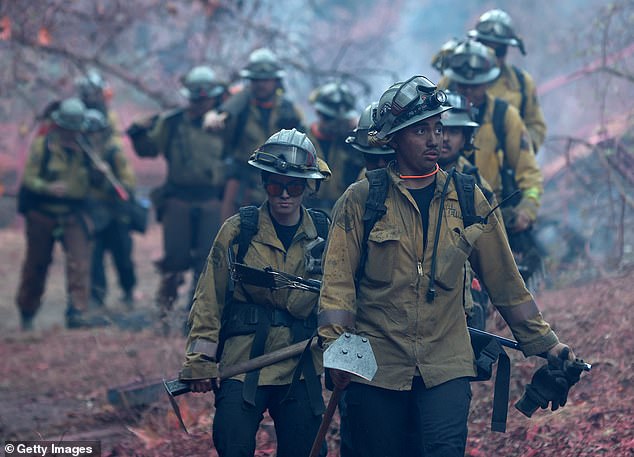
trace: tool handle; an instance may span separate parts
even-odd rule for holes
[[[329,401],[317,434],[313,443],[309,457],[316,457],[319,455],[322,445],[336,409],[338,405],[342,390],[336,387],[335,387]]]

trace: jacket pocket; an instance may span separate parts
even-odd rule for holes
[[[455,288],[459,280],[464,278],[464,270],[466,262],[471,253],[473,246],[465,236],[464,232],[458,229],[450,231],[446,245],[437,252],[438,256],[435,281],[443,288],[447,290],[451,290]]]
[[[367,259],[365,267],[365,278],[373,284],[383,286],[391,284],[397,255],[399,242],[401,237],[401,232],[394,229],[383,229],[379,230],[373,230],[369,235],[367,249]]]

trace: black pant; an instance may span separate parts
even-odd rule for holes
[[[267,409],[274,422],[277,440],[277,457],[305,457],[309,455],[311,447],[320,425],[321,417],[312,413],[305,382],[301,381],[294,387],[292,399],[284,400],[290,385],[270,386],[258,386],[256,393],[256,403],[253,407],[244,401],[242,395],[243,382],[234,380],[223,381],[216,397],[216,409],[213,426],[213,441],[220,457],[253,457],[255,450],[256,434],[264,413]]]
[[[126,295],[131,294],[133,289],[136,284],[136,278],[132,256],[133,244],[128,225],[116,220],[112,220],[102,231],[97,232],[94,236],[94,245],[92,257],[91,274],[91,297],[96,300],[99,304],[103,304],[107,293],[107,280],[104,267],[104,256],[106,251],[110,251],[118,277],[120,287]]]
[[[470,384],[466,378],[458,378],[429,389],[426,388],[420,377],[415,377],[411,391],[394,391],[352,382],[346,392],[347,420],[354,455],[362,457],[400,457],[404,456],[429,457],[463,457],[467,438],[467,421],[471,396]]]

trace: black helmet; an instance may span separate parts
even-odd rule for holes
[[[397,131],[423,120],[439,114],[452,108],[443,104],[447,100],[443,90],[437,90],[436,86],[424,76],[414,76],[404,82],[395,83],[383,93],[378,103],[377,113],[374,117],[374,126],[377,131],[376,137],[381,140]]]
[[[217,80],[214,72],[209,66],[197,66],[190,70],[185,76],[180,79],[183,86],[180,91],[182,95],[191,101],[199,100],[207,98],[212,98],[221,95],[225,90],[225,85]]]
[[[447,66],[449,59],[460,42],[457,38],[452,38],[443,44],[439,51],[432,57],[431,65],[442,74]]]
[[[103,92],[106,87],[106,82],[97,70],[91,69],[83,76],[76,79],[75,84],[79,94],[82,100],[93,100],[103,95]]]
[[[103,113],[99,110],[95,109],[87,109],[84,116],[84,124],[82,130],[89,133],[104,131],[109,128],[109,124],[107,119]]]
[[[247,66],[239,73],[241,77],[249,79],[280,79],[284,77],[285,73],[282,68],[276,55],[269,48],[261,48],[255,50],[250,54]]]
[[[477,85],[492,82],[499,76],[500,72],[497,62],[492,50],[483,44],[473,40],[467,40],[457,46],[453,54],[449,59],[449,64],[445,71],[445,75],[451,80],[460,84],[473,85]]]
[[[276,174],[300,178],[321,180],[325,178],[319,169],[315,147],[306,135],[293,128],[289,130],[284,129],[274,134],[261,146],[255,151],[248,162],[251,165],[262,170]]]
[[[323,85],[314,90],[310,95],[309,100],[313,105],[316,111],[328,117],[336,119],[352,119],[356,114],[355,107],[356,99],[348,85],[340,82],[331,82]]]
[[[85,104],[78,98],[73,97],[63,100],[60,104],[59,108],[51,114],[51,118],[56,125],[66,130],[81,131],[84,125],[84,121],[86,109]]]
[[[368,141],[368,137],[373,128],[374,123],[373,116],[376,112],[378,107],[378,102],[374,102],[365,108],[360,117],[357,126],[353,131],[351,136],[347,137],[346,142],[359,151],[366,154],[379,155],[393,154],[395,151],[387,146],[379,147],[370,145]]]
[[[495,9],[485,12],[480,18],[474,29],[468,32],[468,36],[479,41],[484,41],[494,43],[518,47],[525,56],[525,52],[522,40],[516,34],[514,30],[512,20],[508,13],[500,9]]]

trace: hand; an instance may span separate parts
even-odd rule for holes
[[[517,232],[521,232],[526,230],[532,225],[532,220],[530,214],[526,211],[522,209],[516,209],[514,220],[513,231]]]
[[[547,352],[547,359],[550,365],[560,368],[565,360],[569,360],[571,361],[575,360],[575,355],[573,351],[566,344],[559,342],[552,348]]]
[[[216,111],[208,111],[204,116],[203,125],[204,130],[216,131],[221,130],[225,127],[225,122],[228,116],[228,113],[219,113]]]
[[[195,393],[203,393],[207,392],[211,390],[217,391],[219,387],[218,378],[209,378],[211,379],[197,380],[189,381],[190,385],[191,391]]]
[[[346,389],[346,388],[350,382],[351,378],[351,374],[345,371],[334,369],[329,369],[329,373],[333,383],[336,388],[342,390]]]
[[[48,191],[52,194],[57,197],[62,197],[67,193],[68,187],[67,183],[62,181],[53,181],[55,182],[51,182],[48,186]]]

